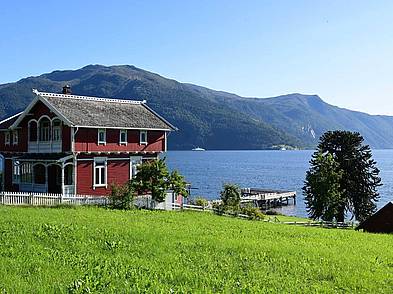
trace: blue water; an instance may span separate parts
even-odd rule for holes
[[[302,189],[306,171],[309,166],[309,161],[313,152],[308,150],[300,151],[207,151],[203,152],[189,151],[169,151],[166,155],[169,168],[179,170],[192,185],[192,196],[201,196],[211,199],[217,199],[223,184],[227,182],[236,183],[243,187],[250,187],[276,189],[292,190],[297,192],[297,206],[288,206],[281,208],[282,212],[288,215],[306,216],[306,212],[301,187]],[[379,190],[381,197],[377,207],[380,207],[393,200],[393,150],[373,150],[373,157],[377,161],[377,165],[380,170],[380,175],[384,184]]]

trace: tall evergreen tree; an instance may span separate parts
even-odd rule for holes
[[[314,154],[311,162],[310,174],[321,163],[316,159],[319,154],[330,154],[336,163],[337,174],[341,174],[339,191],[342,196],[342,201],[337,202],[337,214],[335,217],[337,221],[344,221],[345,214],[349,211],[358,221],[363,221],[375,212],[376,208],[375,202],[379,199],[378,187],[381,186],[381,179],[379,176],[379,170],[376,166],[376,162],[372,158],[372,154],[369,146],[363,144],[364,139],[359,133],[347,131],[329,131],[322,135],[317,150]],[[312,202],[308,202],[307,199],[312,199],[312,197],[319,197],[318,193],[312,196],[310,193],[315,190],[315,186],[321,183],[311,181],[306,177],[305,185],[303,189],[306,199],[307,204],[311,212],[311,217],[316,218],[312,213],[314,208]]]
[[[311,168],[306,174],[306,183],[307,183],[303,189],[305,193],[307,210],[311,218],[316,219],[320,218],[326,221],[331,221],[340,217],[341,213],[341,208],[345,206],[345,198],[343,198],[343,194],[340,189],[340,184],[343,173],[338,164],[334,159],[332,155],[328,153],[317,152],[313,157],[311,161]]]

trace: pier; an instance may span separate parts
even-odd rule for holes
[[[248,203],[252,203],[255,207],[259,207],[261,209],[266,210],[272,208],[279,207],[285,205],[289,205],[291,201],[293,205],[296,205],[296,192],[294,191],[275,190],[254,188],[242,188],[241,191],[241,204]]]

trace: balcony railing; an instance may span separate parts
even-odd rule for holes
[[[59,141],[29,141],[28,144],[28,152],[35,153],[45,153],[58,152],[62,152],[62,142],[61,140]]]

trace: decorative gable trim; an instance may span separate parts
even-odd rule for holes
[[[65,124],[69,126],[73,126],[72,122],[70,121],[54,107],[42,96],[41,97],[40,92],[35,89],[33,89],[33,93],[37,95],[36,96],[21,114],[18,118],[10,127],[10,129],[15,129],[21,122],[36,104],[39,100],[40,101],[47,107],[55,113]]]

